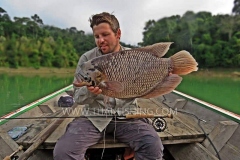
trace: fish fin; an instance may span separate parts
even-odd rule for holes
[[[169,58],[173,61],[171,61],[173,66],[173,70],[172,73],[175,74],[181,75],[185,75],[192,72],[193,71],[197,71],[198,69],[197,64],[198,66],[198,64],[195,59],[194,59],[190,53],[184,50],[179,52],[178,52]]]
[[[180,83],[182,81],[182,77],[179,76],[175,74],[173,74],[165,78],[165,80],[157,85],[154,89],[147,94],[141,97],[142,98],[151,98],[155,97],[169,93],[175,89]]]
[[[139,48],[140,50],[152,53],[154,56],[158,57],[162,57],[166,54],[169,49],[170,45],[174,42],[161,42],[163,43],[158,43],[151,45],[140,48]]]
[[[104,88],[108,90],[110,90],[116,92],[122,92],[124,90],[124,86],[122,85],[123,84],[117,81],[104,81],[106,82],[101,82],[99,85],[100,88]]]

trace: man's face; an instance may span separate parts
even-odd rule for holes
[[[119,41],[121,34],[120,28],[116,33],[113,32],[109,24],[107,23],[101,23],[98,25],[93,26],[93,33],[95,38],[95,42],[97,46],[102,52],[104,54],[115,52],[120,50],[120,43],[119,45],[120,39]]]

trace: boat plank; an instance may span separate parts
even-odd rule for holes
[[[53,154],[51,150],[36,150],[33,155],[28,158],[27,160],[53,160]]]
[[[238,148],[235,146],[229,143],[228,143],[221,149],[220,153],[219,153],[222,160],[239,160],[240,154],[240,152],[239,148]]]
[[[167,128],[163,131],[166,132],[172,135],[171,137],[166,137],[169,139],[183,139],[195,137],[196,135],[190,132],[188,128],[182,123],[180,122],[175,118],[171,119],[168,119],[167,122]]]
[[[10,155],[15,151],[17,150],[19,146],[18,145],[6,132],[4,132],[0,129],[1,130],[0,133],[0,144],[1,148],[0,155],[0,159],[6,158],[5,157]],[[15,154],[20,154],[24,152],[22,151],[20,151],[17,153]]]
[[[215,127],[209,135],[209,137],[214,145],[217,151],[219,152],[224,146],[228,141],[236,130],[239,124],[235,122],[231,121],[220,121],[218,125],[215,126]],[[215,153],[215,151],[208,139],[206,139],[203,143],[203,144],[210,152]]]
[[[34,138],[45,128],[50,124],[51,124],[51,122],[55,119],[33,119],[35,120],[31,120],[29,128],[28,127],[27,132],[18,139],[15,141],[20,145],[24,145],[22,146],[26,147],[30,146],[33,142]],[[48,114],[42,114],[43,117],[49,117],[58,115],[61,112],[57,112],[52,114],[46,113]]]
[[[163,140],[168,139],[181,139],[201,137],[204,136],[203,132],[198,130],[196,127],[191,125],[191,127],[188,126],[187,123],[193,121],[189,119],[184,115],[186,118],[187,120],[183,122],[178,117],[178,113],[174,114],[174,115],[173,119],[165,119],[167,123],[167,127],[165,130],[160,136]],[[175,113],[172,109],[171,111],[171,108],[167,107],[162,103],[158,101],[155,99],[138,99],[138,103],[137,104],[142,108],[151,108],[151,111],[155,114],[164,114]],[[163,133],[164,133],[169,133],[164,135]],[[196,125],[197,127],[197,122]]]
[[[74,120],[74,118],[66,118],[53,133],[46,139],[44,143],[47,144],[56,143],[56,142],[65,132],[67,126],[70,122]],[[70,113],[69,116],[80,116],[81,114],[81,112],[68,112]],[[80,105],[77,105],[76,108],[76,109],[83,106]]]
[[[118,142],[114,143],[108,143],[110,142],[107,143],[106,141],[107,144],[102,143],[98,143],[88,148],[115,148],[126,147],[130,147],[126,144],[122,143],[116,143]]]
[[[6,145],[7,143],[8,145],[11,149],[13,151],[17,149],[18,148],[18,144],[5,132],[3,132],[0,128],[0,138],[1,138],[5,141]]]
[[[195,134],[202,134],[203,132],[199,125],[198,124],[198,120],[190,115],[178,112],[177,116],[175,116],[175,118],[182,122],[185,125]],[[210,133],[213,127],[206,123],[200,121],[200,125],[202,126],[204,130],[207,134]]]
[[[176,159],[174,160],[191,160],[195,159],[200,160],[218,160],[218,158],[216,157],[204,147],[199,143],[192,143],[190,144],[185,144],[171,145],[167,145],[166,148],[170,151],[171,155]]]
[[[199,136],[203,136],[203,134],[204,134],[202,130],[198,124],[198,119],[192,115],[187,112],[184,113],[183,111],[183,114],[181,109],[179,112],[176,110],[172,111],[174,110],[171,111],[174,113],[174,118],[178,120],[180,122],[186,126],[186,129],[194,135],[198,137]],[[206,133],[210,133],[211,129],[212,131],[213,126],[211,126],[207,123],[202,123],[199,125],[201,125]],[[152,101],[158,105],[161,104],[160,102],[155,99],[152,99]],[[185,101],[184,103],[186,103]]]
[[[2,136],[2,133],[0,136],[0,144],[1,148],[0,157],[2,159],[6,156],[11,154],[14,150],[8,145],[8,141],[6,144],[6,142]]]
[[[4,159],[6,157],[2,157],[0,153],[0,159]]]
[[[42,120],[42,121],[35,122],[37,121],[35,121],[34,125],[33,125],[27,129],[27,133],[26,133],[20,137],[20,138],[16,140],[17,143],[22,145],[24,146],[28,146],[29,142],[30,141],[39,133],[47,126],[48,126],[48,123],[46,121]]]
[[[53,133],[46,139],[44,143],[47,144],[49,144],[56,143],[56,142],[65,132],[67,125],[75,118],[69,118],[65,119]]]
[[[191,138],[181,139],[173,140],[175,139],[171,140],[164,140],[162,141],[163,145],[178,144],[194,143],[198,142],[201,142],[206,138],[202,137],[197,137],[199,138]]]

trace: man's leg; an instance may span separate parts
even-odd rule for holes
[[[139,119],[135,119],[137,120],[130,120],[127,122],[123,122],[117,123],[116,132],[116,138],[120,141],[126,143],[134,150],[135,158],[137,160],[161,160],[163,155],[163,146],[160,138],[157,133],[151,125]],[[114,125],[113,122],[110,124]]]
[[[80,118],[76,119],[68,125],[65,133],[57,142],[54,149],[54,160],[84,160],[84,156],[86,151],[88,147],[95,144],[101,139],[102,135],[93,125],[87,118]]]

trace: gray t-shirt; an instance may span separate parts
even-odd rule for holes
[[[79,104],[85,106],[80,110],[82,111],[82,115],[86,116],[100,132],[102,132],[112,119],[113,115],[122,115],[131,114],[137,112],[137,108],[138,108],[135,102],[135,98],[127,99],[119,99],[115,98],[107,97],[101,94],[97,95],[92,93],[88,91],[87,87],[83,86],[85,87],[74,87],[74,98],[75,102]],[[85,62],[94,58],[102,55],[101,51],[96,47],[82,55],[79,60],[76,71],[76,74],[79,70],[81,65]],[[102,115],[106,117],[97,118],[93,118],[90,116],[94,116],[97,115]],[[107,102],[109,102],[107,104],[103,103],[105,98],[108,98]],[[121,46],[121,50],[125,50],[130,48],[125,48]]]

